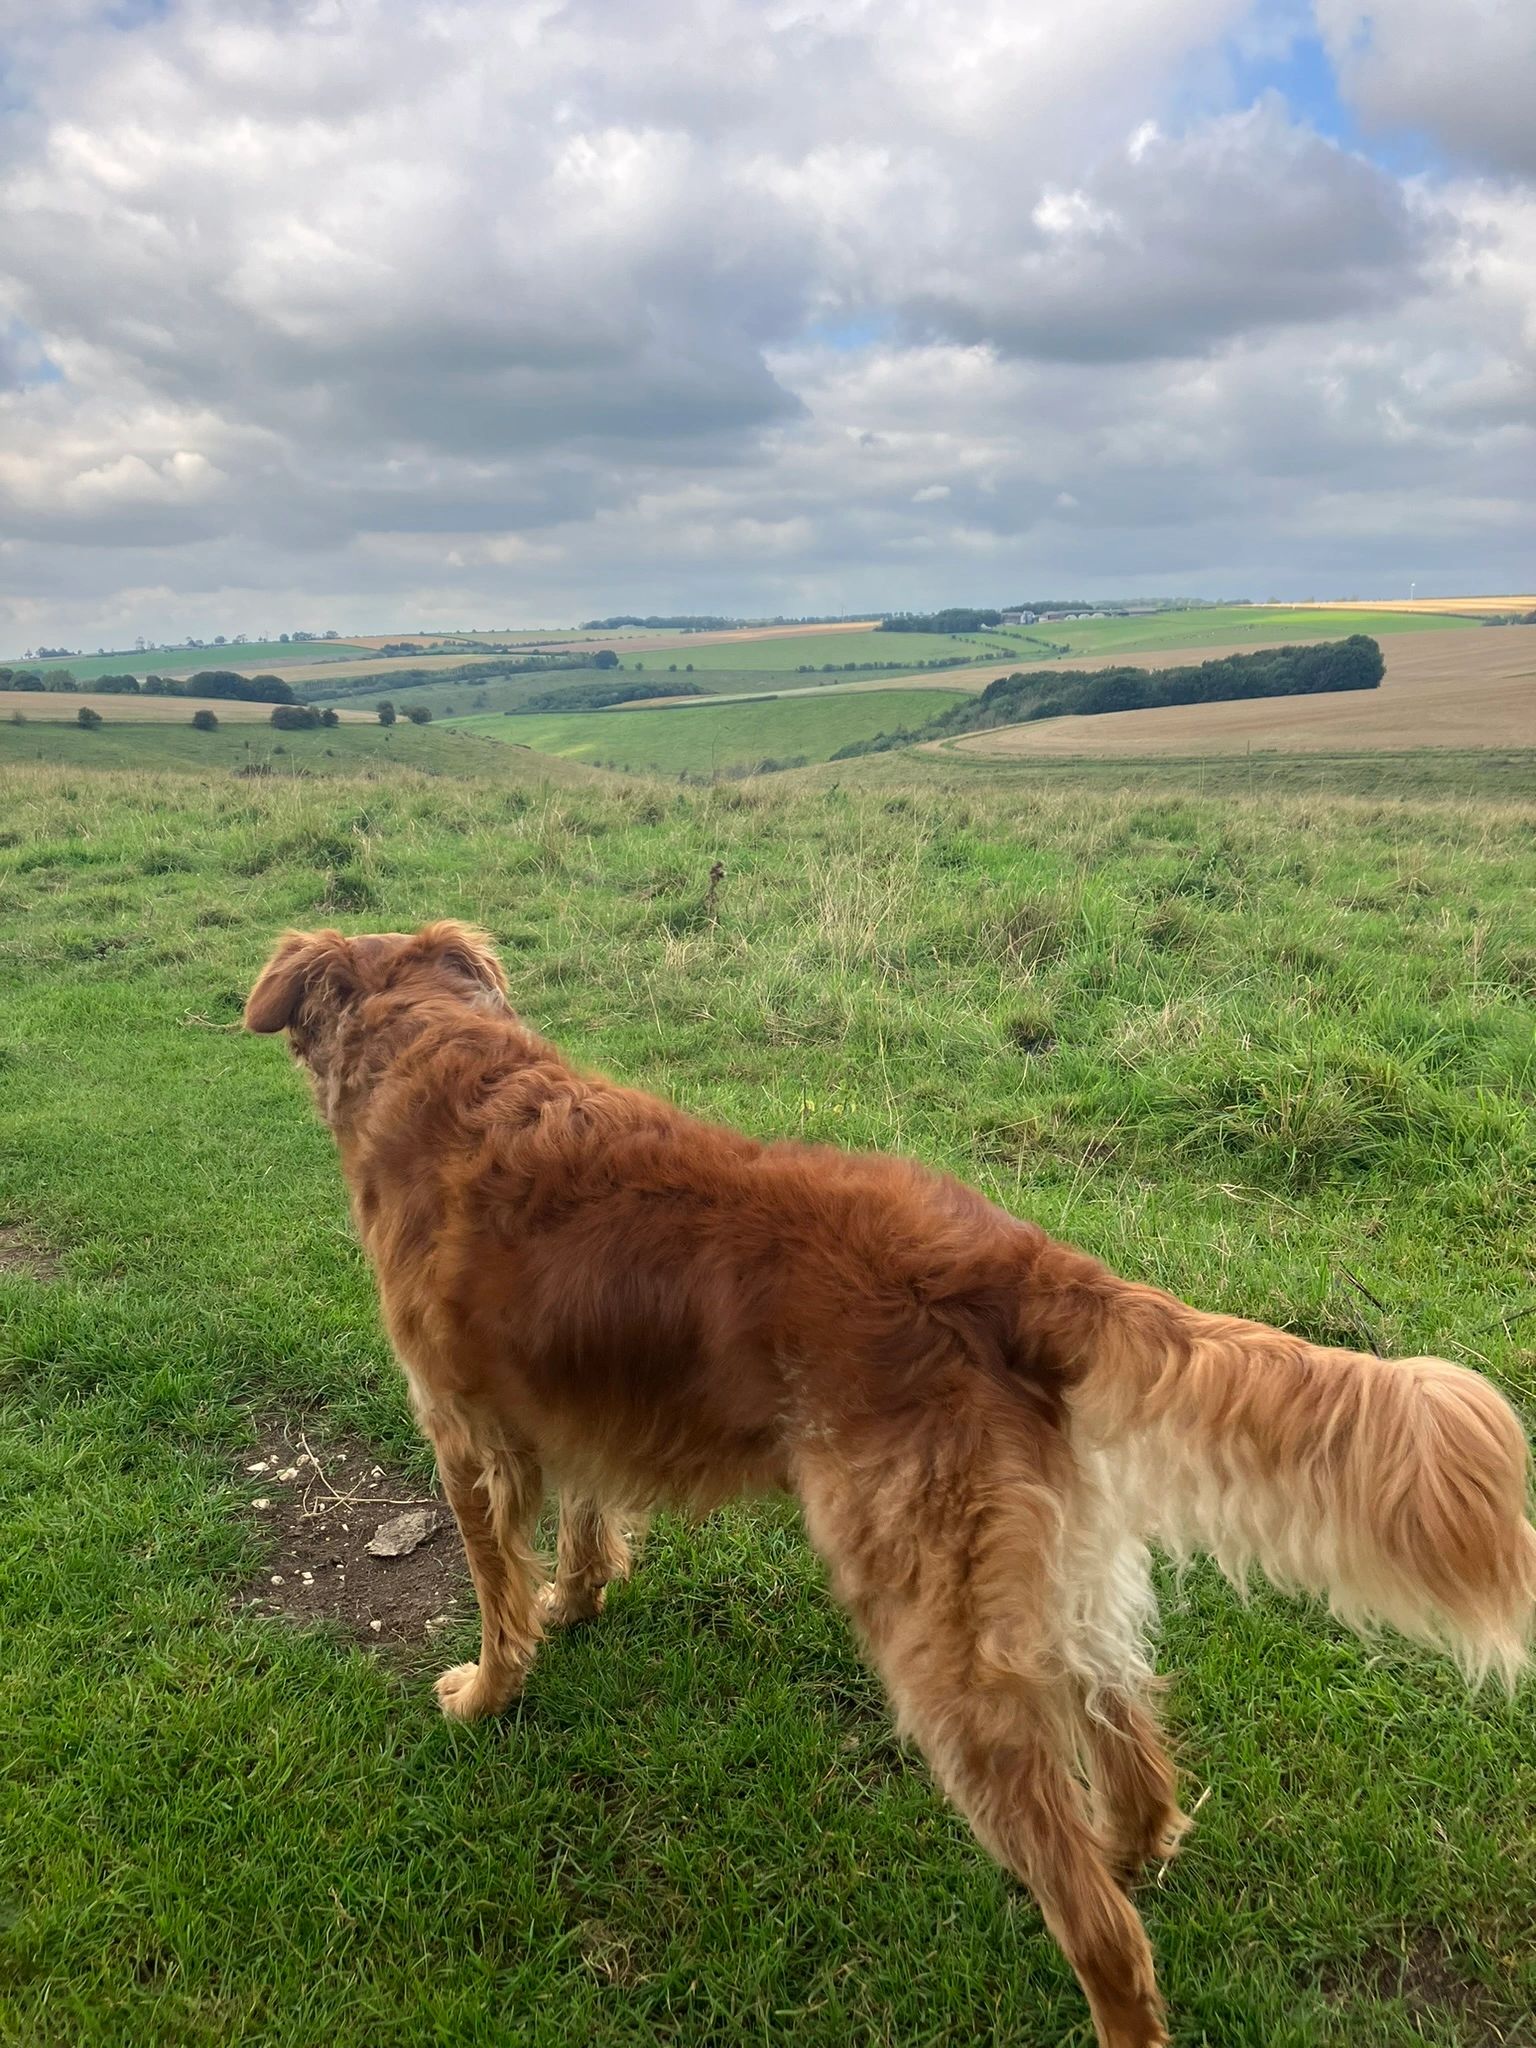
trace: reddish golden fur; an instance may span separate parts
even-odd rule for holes
[[[1184,1824],[1157,1724],[1145,1640],[1153,1615],[1145,1542],[1210,1550],[1238,1578],[1255,1563],[1280,1583],[1316,1589],[1357,1626],[1384,1620],[1512,1678],[1524,1659],[1536,1590],[1536,1536],[1526,1519],[1526,1443],[1511,1409],[1485,1380],[1439,1360],[1393,1363],[1317,1347],[1126,1282],[952,1180],[904,1160],[753,1140],[571,1067],[510,1011],[500,965],[479,933],[442,923],[415,935],[288,934],[250,996],[246,1022],[260,1033],[287,1029],[336,1139],[391,1334],[461,1527],[481,1606],[482,1655],[438,1680],[442,1710],[463,1720],[498,1711],[519,1691],[545,1625],[590,1616],[630,1560],[624,1529],[660,1501],[707,1506],[749,1489],[790,1488],[905,1728],[988,1849],[1030,1886],[1085,1987],[1103,2048],[1147,2048],[1166,2039],[1149,1946],[1121,1881],[1148,1857],[1171,1853]],[[548,1483],[563,1503],[556,1576],[547,1586],[531,1535]]]

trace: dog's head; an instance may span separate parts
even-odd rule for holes
[[[332,1120],[336,1101],[334,1058],[338,1038],[370,997],[399,996],[407,1008],[412,999],[445,998],[506,1010],[506,978],[486,934],[462,923],[444,919],[413,933],[386,933],[349,938],[334,930],[286,932],[250,993],[244,1012],[245,1027],[262,1035],[287,1030],[293,1053],[314,1075],[323,1109]]]

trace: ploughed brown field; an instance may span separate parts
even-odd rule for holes
[[[1379,690],[1210,703],[1042,720],[934,744],[952,751],[998,757],[1049,756],[1223,755],[1250,749],[1391,751],[1422,747],[1536,747],[1536,625],[1395,635],[1381,641],[1387,672]],[[1164,667],[1184,657],[1169,653],[1131,658],[1138,665]],[[1052,663],[1052,668],[1103,668],[1105,661]],[[1205,660],[1225,650],[1204,649]]]
[[[80,706],[90,706],[109,722],[189,724],[197,709],[211,709],[222,723],[269,723],[274,705],[237,700],[150,696],[96,692],[0,691],[0,719],[8,719],[18,710],[29,723],[74,723]],[[376,723],[374,712],[339,711],[342,722]]]

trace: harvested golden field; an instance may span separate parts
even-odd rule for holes
[[[1482,617],[1536,610],[1536,594],[1496,594],[1482,596],[1384,601],[1372,600],[1369,606],[1371,610],[1427,616],[1442,615]],[[1351,610],[1360,608],[1357,600],[1308,600],[1297,602],[1294,609]]]
[[[211,709],[222,723],[269,723],[274,705],[238,700],[151,696],[97,692],[0,691],[0,718],[9,719],[18,711],[28,723],[75,723],[79,707],[90,707],[111,723],[189,724],[197,709]],[[341,711],[338,715],[342,722],[375,722],[373,712]]]
[[[1383,642],[1387,676],[1379,690],[1227,702],[1044,720],[935,744],[957,752],[1003,757],[1042,756],[1223,755],[1250,749],[1290,751],[1331,750],[1388,751],[1424,747],[1536,747],[1536,626],[1395,636]]]

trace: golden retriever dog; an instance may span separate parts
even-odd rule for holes
[[[1124,1887],[1143,1861],[1171,1854],[1185,1825],[1157,1719],[1146,1639],[1155,1614],[1147,1545],[1210,1554],[1239,1582],[1255,1565],[1282,1587],[1314,1591],[1356,1627],[1385,1623],[1511,1681],[1526,1660],[1536,1591],[1536,1535],[1527,1519],[1527,1447],[1516,1414],[1485,1378],[1434,1357],[1394,1361],[1327,1348],[1130,1283],[956,1181],[907,1160],[749,1138],[575,1067],[513,1012],[501,967],[482,933],[443,921],[413,934],[288,933],[250,994],[245,1023],[258,1034],[286,1031],[336,1143],[391,1337],[460,1528],[480,1605],[481,1655],[437,1680],[442,1712],[464,1722],[499,1712],[520,1692],[545,1629],[596,1615],[608,1584],[630,1568],[625,1528],[661,1502],[698,1509],[763,1489],[789,1489],[904,1729],[989,1852],[1029,1887],[1085,1990],[1102,2048],[1149,2048],[1168,2039],[1147,1936]],[[547,1486],[559,1489],[560,1523],[552,1581],[532,1544]]]

